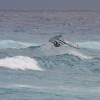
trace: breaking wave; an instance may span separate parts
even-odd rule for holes
[[[34,59],[29,57],[23,56],[18,56],[14,57],[8,57],[1,59],[0,60],[0,67],[5,68],[15,69],[26,70],[26,69],[31,70],[37,70],[42,71],[43,69],[39,67],[38,62]]]

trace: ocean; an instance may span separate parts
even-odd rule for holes
[[[92,12],[93,11],[66,11],[44,10],[34,10],[30,11],[16,10],[0,10],[0,100],[100,100],[100,12],[96,11]],[[54,47],[54,45],[48,41],[49,39],[57,35],[62,35],[64,40],[70,43],[77,44],[80,48],[74,48],[68,45],[64,45],[59,47]]]

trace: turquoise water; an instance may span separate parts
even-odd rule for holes
[[[99,55],[100,49],[100,34],[99,36],[100,28],[100,12],[63,12],[59,11],[59,12],[35,11],[0,11],[0,99],[3,100],[91,100],[100,100],[100,53]],[[49,44],[48,39],[58,34],[62,34],[65,41],[70,41],[79,45],[80,49],[76,49],[68,46],[64,46],[56,48],[50,43]]]

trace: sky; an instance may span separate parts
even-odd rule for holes
[[[76,10],[74,9],[79,10],[100,10],[100,0],[0,0],[0,9],[31,9],[29,10],[36,9],[61,9],[72,10]]]

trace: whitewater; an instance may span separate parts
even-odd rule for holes
[[[100,100],[100,43],[100,12],[76,12],[58,11],[54,13],[53,11],[6,11],[1,10],[0,13],[0,99],[3,100]],[[55,47],[51,42],[50,44],[49,39],[60,34],[63,36],[64,41],[78,45],[78,49],[71,47],[67,45],[63,45],[60,47]]]

